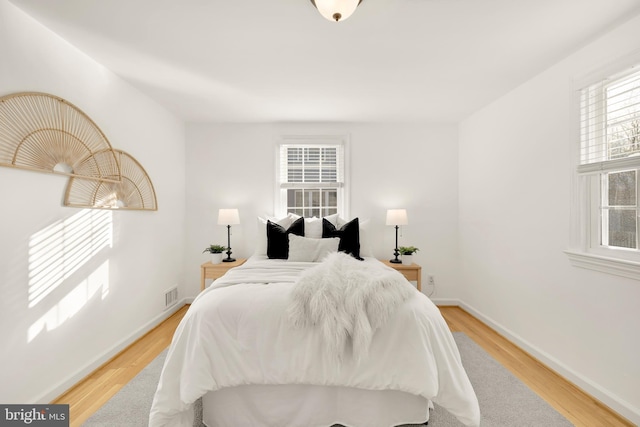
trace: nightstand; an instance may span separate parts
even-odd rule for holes
[[[222,262],[218,264],[213,264],[210,262],[206,262],[201,265],[201,290],[205,290],[205,279],[216,279],[223,276],[226,272],[232,268],[242,265],[247,259],[236,259],[236,261],[230,262]]]
[[[417,290],[421,292],[421,271],[422,267],[415,263],[409,265],[398,263],[392,263],[387,260],[379,260],[384,264],[398,271],[405,276],[406,279],[410,281],[416,281],[417,285]]]

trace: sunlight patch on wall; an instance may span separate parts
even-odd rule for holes
[[[84,210],[68,218],[57,222],[34,234],[29,241],[29,273],[28,306],[33,308],[101,250],[107,247],[112,247],[113,235],[112,212],[96,210]]]
[[[108,295],[109,289],[109,261],[107,260],[99,267],[77,285],[65,296],[39,319],[29,327],[27,337],[29,343],[43,331],[50,331],[58,327],[81,310],[92,297],[100,292],[102,300]]]

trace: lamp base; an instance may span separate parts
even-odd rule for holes
[[[226,258],[221,261],[223,262],[233,262],[237,260],[233,258],[232,258]]]
[[[401,263],[403,262],[399,259],[395,258],[396,259],[392,259],[388,262],[393,263]]]

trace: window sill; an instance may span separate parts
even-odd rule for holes
[[[564,251],[573,266],[588,269],[633,279],[640,280],[640,263],[632,261],[612,258],[587,253],[570,251]]]

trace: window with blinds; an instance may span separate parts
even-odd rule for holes
[[[580,160],[577,172],[586,177],[591,198],[590,211],[591,242],[605,247],[633,249],[638,250],[639,234],[638,218],[640,213],[638,205],[639,194],[638,175],[640,168],[640,67],[634,67],[627,72],[610,77],[582,89],[580,95],[580,131],[581,141]]]
[[[287,213],[293,213],[306,217],[322,217],[341,212],[344,195],[345,178],[344,143],[282,143],[279,147],[279,181],[281,205]]]
[[[602,80],[585,88],[581,92],[581,155],[579,172],[593,172],[607,170],[617,170],[640,164],[640,70],[638,66],[631,71],[624,74]]]

